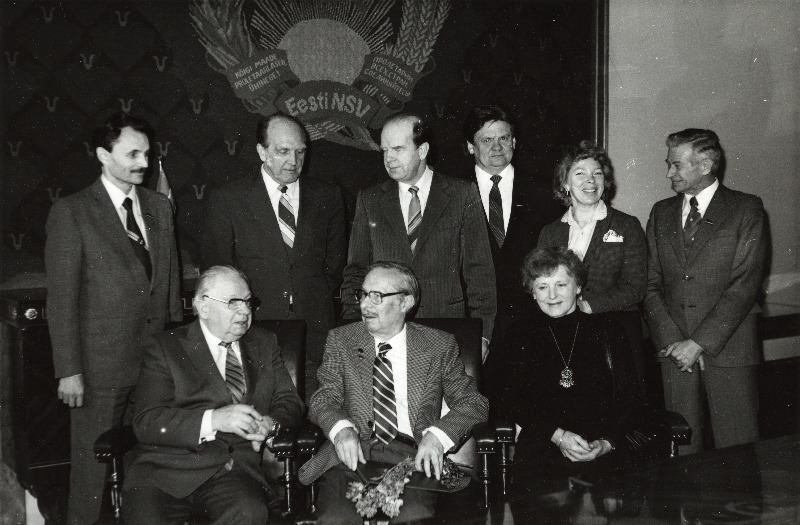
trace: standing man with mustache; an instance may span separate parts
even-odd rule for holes
[[[419,280],[421,295],[416,311],[418,318],[480,318],[483,322],[483,358],[487,355],[497,309],[495,273],[481,201],[475,184],[464,180],[447,177],[433,171],[426,163],[430,145],[430,130],[422,118],[412,113],[400,113],[389,118],[384,125],[381,136],[381,147],[386,171],[391,179],[363,190],[358,198],[342,288],[343,314],[345,318],[360,318],[355,294],[359,291],[367,269],[373,262],[386,261],[402,263],[410,267]]]
[[[289,115],[278,113],[260,119],[256,132],[258,143],[256,147],[262,165],[259,171],[214,189],[208,204],[203,235],[201,268],[206,269],[214,265],[232,265],[240,269],[250,278],[254,295],[261,300],[262,307],[254,313],[256,319],[304,319],[307,325],[306,390],[309,394],[316,388],[316,370],[321,361],[327,332],[335,325],[333,296],[340,286],[346,255],[346,238],[343,202],[339,188],[318,178],[307,175],[301,176],[307,151],[306,133],[301,123]]]
[[[693,430],[691,444],[681,448],[681,454],[701,451],[703,435],[703,404],[708,403],[715,445],[719,448],[758,441],[758,397],[757,370],[761,357],[757,326],[760,309],[757,303],[765,268],[766,231],[763,204],[759,197],[730,189],[720,183],[722,151],[718,136],[711,130],[687,129],[668,136],[667,177],[676,196],[657,202],[652,209],[647,227],[648,259],[648,284],[644,302],[645,311],[655,347],[660,351],[666,408],[683,414]]]
[[[85,189],[55,202],[48,217],[45,252],[48,322],[53,351],[55,375],[59,378],[58,397],[71,407],[71,465],[68,522],[79,525],[95,522],[99,516],[107,465],[96,463],[93,452],[94,441],[104,431],[130,421],[129,398],[137,379],[142,353],[142,338],[165,329],[166,323],[183,319],[179,293],[179,271],[171,203],[162,194],[140,187],[148,167],[150,124],[126,113],[116,113],[92,134],[96,156],[101,165],[101,178]]]

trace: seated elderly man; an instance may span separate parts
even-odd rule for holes
[[[488,402],[477,390],[475,382],[467,375],[454,336],[404,320],[419,300],[419,284],[409,267],[398,263],[378,262],[369,267],[361,289],[356,292],[363,322],[350,324],[330,331],[318,376],[321,387],[312,396],[309,403],[309,418],[320,426],[329,438],[317,454],[301,468],[299,479],[307,485],[320,477],[317,508],[320,524],[361,523],[355,507],[345,496],[349,482],[360,479],[354,471],[368,460],[396,463],[407,457],[414,457],[416,469],[440,479],[445,452],[467,439],[473,426],[488,419]],[[433,515],[436,501],[435,492],[410,490],[403,494],[403,504],[394,523],[421,519]],[[443,398],[451,410],[441,417]]]
[[[246,276],[231,266],[213,266],[199,277],[193,302],[199,320],[186,326],[154,335],[145,349],[139,381],[135,394],[133,427],[138,440],[124,483],[123,512],[126,524],[185,523],[191,515],[202,515],[215,523],[262,524],[267,522],[269,490],[259,464],[261,447],[266,439],[282,425],[293,425],[300,422],[304,408],[283,362],[275,335],[264,330],[250,327],[254,303]]]

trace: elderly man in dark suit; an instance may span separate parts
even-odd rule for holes
[[[703,432],[702,417],[704,397],[708,403],[715,445],[723,447],[752,442],[758,439],[757,366],[761,360],[757,331],[758,297],[764,272],[766,238],[763,205],[757,196],[735,191],[721,185],[717,177],[723,152],[717,136],[712,130],[687,129],[668,136],[667,176],[677,195],[654,204],[647,226],[647,239],[649,252],[648,285],[644,305],[653,340],[663,359],[661,364],[667,408],[681,413],[693,428],[692,443],[681,452],[695,452],[701,449]]]
[[[202,268],[223,264],[233,265],[244,271],[252,281],[253,292],[262,302],[263,307],[255,313],[257,319],[305,319],[308,328],[307,345],[307,392],[313,392],[316,384],[315,371],[321,360],[326,334],[335,322],[333,296],[340,286],[346,254],[345,222],[341,192],[336,186],[306,175],[301,178],[306,152],[306,134],[301,124],[291,116],[279,113],[260,119],[257,129],[257,151],[263,164],[260,172],[224,185],[214,191],[208,204],[202,247]]]
[[[101,177],[86,189],[55,202],[48,217],[45,256],[48,319],[59,398],[71,407],[71,472],[68,519],[73,524],[93,523],[99,516],[106,468],[95,461],[93,451],[94,440],[103,432],[127,419],[128,399],[137,377],[143,337],[164,329],[166,322],[183,319],[179,291],[179,271],[171,205],[165,196],[141,187],[148,165],[150,127],[148,123],[129,114],[117,113],[93,133],[96,156],[101,165]]]
[[[260,465],[260,452],[265,440],[275,433],[279,426],[299,424],[304,408],[282,359],[275,334],[250,326],[255,305],[245,275],[233,267],[216,265],[203,273],[197,283],[193,304],[199,320],[189,325],[153,336],[146,348],[135,396],[133,426],[138,442],[127,469],[123,497],[125,524],[185,523],[192,515],[200,515],[214,523],[263,524],[267,522],[268,487]]]
[[[348,482],[359,479],[354,471],[367,460],[397,462],[407,456],[414,457],[416,469],[440,479],[444,453],[467,439],[473,426],[488,417],[488,402],[477,390],[475,383],[465,372],[454,337],[449,334],[406,321],[406,316],[416,305],[420,291],[416,278],[406,265],[380,261],[370,267],[358,293],[363,321],[332,330],[329,334],[323,363],[319,370],[321,388],[311,397],[309,417],[321,427],[329,439],[315,456],[300,469],[300,480],[307,485],[321,476],[317,508],[322,524],[360,523],[354,504],[345,499]],[[434,514],[436,493],[408,489],[403,495],[403,505],[395,522],[420,519]],[[443,399],[451,409],[445,416],[441,416]]]
[[[381,141],[385,167],[392,180],[377,184],[360,192],[357,202],[342,290],[344,318],[358,318],[358,305],[352,295],[359,290],[367,267],[373,262],[384,260],[404,263],[412,268],[420,282],[421,296],[416,314],[420,318],[476,317],[483,321],[484,357],[487,353],[497,307],[495,277],[487,231],[478,193],[474,183],[447,177],[434,172],[427,164],[430,136],[427,125],[419,116],[405,113],[391,116],[382,128]]]
[[[474,108],[465,122],[464,135],[469,153],[474,155],[475,163],[474,179],[480,194],[494,265],[497,287],[497,314],[494,327],[493,346],[497,345],[504,330],[513,320],[531,313],[534,304],[524,290],[521,281],[521,267],[525,256],[534,248],[542,227],[556,219],[561,210],[548,191],[533,180],[532,174],[519,172],[511,163],[516,146],[512,118],[504,108],[494,105],[484,105]]]

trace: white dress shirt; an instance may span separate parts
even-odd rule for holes
[[[277,220],[278,214],[279,202],[282,195],[280,188],[284,184],[279,184],[269,176],[262,165],[261,172],[270,200],[273,211]],[[300,190],[300,180],[299,178],[294,182],[287,185],[286,195],[293,210],[295,218],[295,227],[298,223],[299,218]]]
[[[420,210],[423,217],[424,217],[427,201],[429,196],[433,173],[431,167],[427,167],[415,185],[418,189],[417,195],[420,201]],[[400,205],[404,220],[404,223],[407,227],[409,221],[408,212],[409,205],[411,201],[412,195],[408,190],[412,185],[402,182],[398,182],[398,186]]]
[[[406,324],[403,329],[391,339],[385,341],[375,338],[373,360],[377,355],[379,345],[384,342],[390,344],[391,349],[385,354],[392,367],[397,415],[398,432],[414,437],[411,425],[408,404],[407,387],[408,383],[407,368],[407,337]],[[429,432],[433,433],[439,440],[445,451],[453,447],[454,443],[444,431],[432,425],[423,431],[423,435]],[[340,420],[332,428],[329,434],[329,438],[333,442],[336,435],[341,429],[348,427],[355,428],[354,424],[348,420]]]
[[[219,345],[221,339],[215,336],[210,332],[202,319],[200,319],[200,326],[204,337],[213,359],[224,381],[226,373],[227,349]],[[211,417],[213,409],[205,410],[202,420],[201,425],[199,442],[213,441],[217,432],[212,430]],[[238,341],[233,341],[231,347],[241,367],[242,361],[240,347]]]
[[[127,232],[127,211],[123,206],[124,198],[130,198],[132,202],[132,208],[135,220],[141,232],[145,242],[145,246],[149,248],[149,244],[147,236],[147,228],[144,227],[144,223],[136,189],[136,185],[132,185],[128,195],[116,186],[103,174],[101,177],[101,181],[110,197],[124,228]]]
[[[502,203],[504,227],[504,232],[507,232],[511,214],[514,176],[515,174],[513,165],[510,164],[498,174],[501,178],[498,184]],[[488,221],[490,207],[489,202],[489,197],[492,186],[491,175],[476,165],[475,170],[477,183],[481,199],[486,216]]]
[[[706,211],[719,185],[718,179],[715,179],[712,184],[694,196],[698,202],[698,208],[701,218],[705,216]],[[690,200],[693,195],[684,194],[684,198],[682,210],[681,222],[681,226],[683,229],[691,209]]]
[[[599,200],[589,221],[584,227],[580,226],[573,216],[573,207],[571,206],[562,217],[561,222],[565,222],[570,226],[568,244],[568,248],[574,252],[582,262],[585,256],[595,229],[597,222],[607,217],[607,208],[604,201]]]

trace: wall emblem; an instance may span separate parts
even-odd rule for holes
[[[312,140],[322,139],[362,149],[379,150],[368,129],[379,129],[387,117],[402,110],[405,103],[411,100],[416,83],[435,68],[430,55],[450,10],[450,0],[402,0],[399,28],[394,27],[389,15],[397,0],[311,0],[302,2],[274,0],[256,0],[248,20],[243,9],[244,0],[225,2],[198,0],[189,6],[194,30],[207,52],[210,66],[227,77],[235,94],[250,112],[268,115],[281,111],[295,116],[303,122]]]

